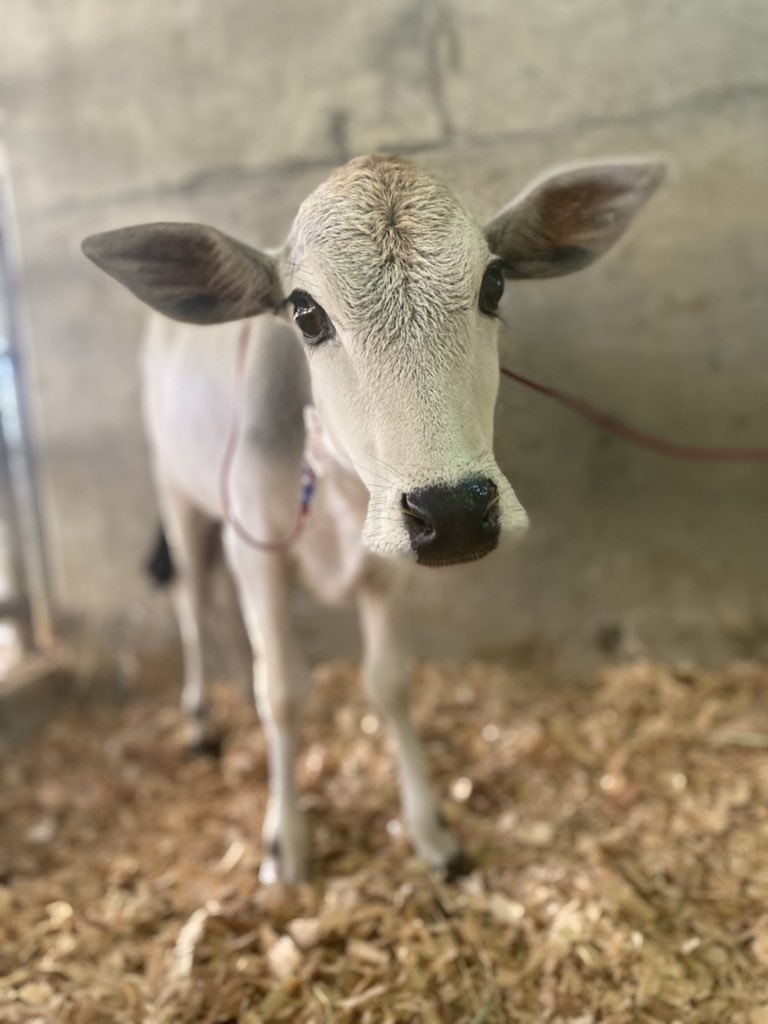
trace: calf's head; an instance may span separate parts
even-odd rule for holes
[[[496,547],[501,529],[524,529],[528,518],[493,456],[493,415],[498,385],[498,308],[507,280],[558,276],[582,269],[607,251],[662,180],[663,168],[648,162],[584,167],[555,174],[531,187],[481,229],[452,194],[417,166],[395,158],[376,156],[352,160],[316,189],[301,206],[285,246],[274,254],[259,252],[214,229],[195,224],[151,224],[95,235],[84,241],[84,253],[154,309],[179,321],[211,325],[269,312],[292,318],[307,349],[315,402],[329,441],[340,460],[358,473],[372,495],[363,535],[369,547],[381,553],[413,551],[421,564],[440,565],[480,558]]]

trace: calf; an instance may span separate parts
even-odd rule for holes
[[[395,731],[404,814],[416,849],[426,860],[451,874],[465,864],[460,847],[440,816],[421,744],[409,716],[407,660],[393,624],[393,604],[407,559],[438,567],[483,557],[496,548],[501,532],[522,533],[528,517],[493,457],[493,417],[498,385],[498,308],[507,280],[558,276],[582,269],[610,248],[660,182],[664,170],[654,163],[623,163],[566,170],[535,184],[481,229],[450,191],[412,163],[384,155],[353,159],[317,188],[301,206],[285,245],[278,252],[260,252],[210,227],[183,223],[150,224],[95,235],[83,242],[86,255],[164,317],[152,321],[143,356],[146,411],[163,520],[178,573],[174,597],[186,661],[182,703],[201,743],[210,738],[199,623],[205,595],[205,565],[212,527],[220,523],[222,544],[242,614],[243,647],[258,655],[253,686],[268,738],[270,791],[264,826],[261,878],[296,881],[306,874],[308,841],[293,774],[309,676],[291,620],[288,593],[293,569],[322,597],[336,602],[354,594],[359,604],[367,688]],[[303,467],[308,461],[319,477],[311,514],[295,543],[287,544],[300,504]],[[243,398],[233,433],[233,380]]]

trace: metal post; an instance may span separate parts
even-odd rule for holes
[[[35,642],[31,615],[29,582],[24,554],[24,543],[20,528],[18,504],[13,482],[13,476],[2,412],[0,408],[0,493],[3,499],[3,517],[6,525],[9,549],[9,566],[11,574],[12,596],[9,600],[0,603],[0,617],[12,618],[16,622],[23,652],[28,652],[34,648]]]
[[[16,429],[12,438],[8,436],[7,424],[1,424],[0,461],[1,486],[7,490],[8,526],[14,581],[18,589],[20,639],[31,646],[45,646],[53,638],[51,573],[43,517],[39,498],[37,460],[30,414],[22,343],[21,286],[19,250],[14,228],[15,224],[9,173],[3,151],[0,147],[0,306],[5,308],[7,344],[5,358],[9,360],[11,372],[8,387],[10,404],[15,406]],[[7,411],[0,408],[0,421]]]

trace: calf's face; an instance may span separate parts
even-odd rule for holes
[[[342,458],[361,476],[371,495],[364,533],[366,544],[378,552],[414,551],[419,562],[434,565],[480,557],[495,548],[501,527],[524,527],[526,516],[493,456],[493,413],[498,385],[497,309],[505,281],[500,263],[489,251],[482,232],[451,194],[415,166],[382,158],[348,164],[317,189],[302,205],[283,253],[281,271],[296,323],[305,338],[315,401],[330,440]]]
[[[364,530],[365,543],[379,553],[413,552],[420,564],[440,565],[480,558],[496,547],[501,530],[523,530],[528,518],[493,457],[493,414],[498,386],[497,311],[506,280],[567,274],[588,265],[611,246],[662,179],[662,168],[657,164],[634,163],[582,168],[547,178],[505,209],[482,231],[449,191],[415,165],[388,156],[354,159],[329,178],[302,204],[284,248],[273,256],[257,252],[211,228],[184,224],[146,225],[90,237],[83,245],[88,256],[152,307],[179,320],[214,324],[271,311],[292,318],[306,345],[315,399],[328,439],[341,461],[359,474],[371,494]]]

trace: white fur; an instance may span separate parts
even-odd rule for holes
[[[499,490],[501,523],[506,529],[524,530],[528,517],[493,457],[493,412],[499,383],[497,323],[480,312],[477,299],[481,278],[491,258],[481,230],[455,197],[422,171],[407,164],[388,181],[387,165],[371,167],[361,160],[341,169],[303,204],[283,255],[283,274],[292,287],[308,291],[330,314],[338,337],[333,342],[308,352],[315,402],[336,449],[364,482],[371,495],[362,538],[371,551],[387,555],[411,551],[401,512],[401,495],[417,488],[437,484],[455,484],[474,473],[489,477]],[[390,239],[381,228],[382,207],[397,202],[391,191],[409,188],[416,197],[395,211],[398,223]],[[382,267],[382,249],[391,260]]]

